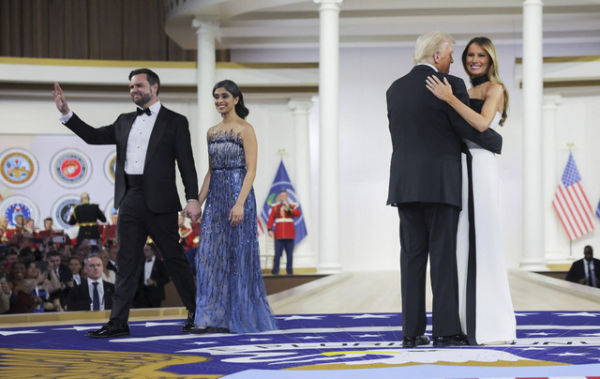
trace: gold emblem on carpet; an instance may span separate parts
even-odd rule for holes
[[[162,371],[170,366],[205,362],[211,359],[198,356],[135,352],[43,349],[5,349],[0,349],[0,377],[13,378],[91,378],[95,377],[112,378],[130,378],[134,377],[145,378],[153,377],[170,378],[219,378],[223,375],[200,375],[180,374]]]

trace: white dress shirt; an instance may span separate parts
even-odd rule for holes
[[[94,287],[93,282],[98,282],[99,283],[97,287],[99,296],[100,304],[100,309],[101,311],[105,310],[104,297],[104,291],[102,279],[94,280],[90,279],[92,278],[87,278],[89,294],[91,300],[90,305],[90,310],[93,310],[93,295]]]
[[[147,285],[147,282],[151,275],[154,263],[156,258],[152,256],[151,260],[145,262],[144,271],[144,284]]]
[[[78,274],[73,274],[72,277],[73,275],[73,280],[75,284],[76,285],[80,285],[81,283],[81,276]]]
[[[161,105],[160,101],[158,101],[149,107],[152,115],[142,114],[137,116],[131,128],[128,139],[127,146],[125,164],[124,168],[126,174],[135,175],[139,175],[143,174],[147,150],[150,137]]]

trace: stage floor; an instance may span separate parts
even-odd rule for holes
[[[93,341],[82,334],[106,321],[107,312],[81,312],[19,316],[11,315],[0,316],[0,377],[184,377],[279,378],[380,378],[384,377],[435,378],[559,377],[582,378],[600,376],[600,290],[574,284],[528,272],[511,271],[509,277],[518,326],[517,344],[439,349],[428,346],[417,349],[401,349],[401,315],[399,273],[395,271],[353,272],[332,275],[268,297],[277,318],[279,331],[242,335],[190,335],[179,332],[185,313],[182,308],[164,308],[157,310],[132,310],[131,337]]]

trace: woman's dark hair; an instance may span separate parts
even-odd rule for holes
[[[215,84],[213,88],[213,96],[215,91],[219,88],[223,88],[229,92],[235,98],[239,98],[238,102],[235,106],[235,110],[237,115],[243,119],[247,117],[250,111],[245,107],[242,93],[240,89],[236,83],[230,80],[224,80]]]

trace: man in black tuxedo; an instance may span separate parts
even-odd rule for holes
[[[414,59],[416,65],[408,74],[395,81],[387,91],[387,108],[393,151],[391,160],[389,190],[387,204],[397,206],[400,219],[402,313],[403,329],[403,345],[407,347],[428,344],[430,340],[424,335],[426,324],[425,301],[426,268],[429,253],[433,299],[433,330],[434,347],[466,344],[466,340],[462,334],[458,313],[458,293],[456,257],[456,239],[458,218],[461,207],[462,176],[461,159],[462,137],[471,140],[496,153],[500,153],[502,140],[498,134],[491,130],[481,133],[470,126],[448,105],[435,97],[425,86],[426,76],[433,75],[448,79],[456,96],[468,105],[468,95],[463,81],[448,74],[452,58],[452,38],[445,34],[436,32],[423,35],[417,40]]]
[[[154,243],[147,243],[144,248],[145,262],[144,269],[141,274],[140,281],[136,295],[134,305],[137,308],[153,308],[160,307],[162,302],[165,298],[165,286],[169,281],[169,277],[161,258],[158,255]]]
[[[89,255],[84,262],[84,270],[88,278],[80,282],[82,283],[70,289],[65,301],[65,308],[69,311],[99,311],[111,309],[112,305],[112,298],[115,288],[111,283],[101,279],[103,270],[103,264],[101,259],[96,255]]]
[[[584,258],[576,261],[572,265],[567,275],[566,280],[573,282],[590,286],[600,288],[600,260],[593,257],[593,248],[588,244],[584,249]]]
[[[70,110],[59,83],[55,83],[53,94],[57,108],[62,114],[61,121],[88,144],[115,144],[117,156],[114,203],[119,210],[118,234],[119,238],[119,250],[117,260],[118,271],[110,321],[98,330],[88,333],[89,337],[100,338],[129,335],[128,319],[130,305],[134,298],[144,261],[143,247],[149,234],[163,253],[166,267],[188,312],[188,317],[182,330],[189,331],[194,327],[195,299],[195,285],[190,267],[178,240],[177,219],[181,206],[176,186],[175,162],[179,170],[184,184],[187,204],[183,212],[194,220],[200,216],[201,210],[198,200],[198,185],[187,119],[182,115],[174,112],[161,105],[158,97],[160,82],[157,74],[148,69],[136,69],[129,74],[131,99],[138,107],[136,111],[119,115],[113,124],[99,128],[89,126]]]

